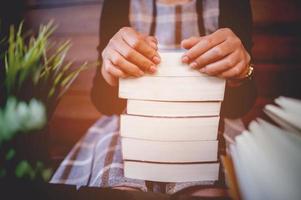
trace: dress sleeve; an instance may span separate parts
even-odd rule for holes
[[[241,40],[245,48],[249,53],[252,57],[251,49],[252,51],[252,15],[251,8],[249,0],[220,0],[220,5],[219,28],[230,28]],[[238,118],[244,115],[251,109],[254,104],[257,94],[257,92],[254,79],[243,81],[243,83],[237,87],[226,87],[225,95],[224,100],[222,104],[221,114],[223,117],[234,118]]]
[[[127,0],[120,1],[116,0],[105,0],[103,5],[100,23],[99,38],[99,44],[97,48],[99,57],[99,64],[97,67],[95,76],[93,80],[93,85],[91,91],[91,98],[92,102],[99,112],[105,115],[121,114],[125,107],[126,101],[118,98],[118,86],[113,87],[108,84],[103,77],[101,71],[102,62],[101,55],[103,50],[106,46],[109,41],[120,28],[129,25],[128,19],[128,15],[129,1]]]

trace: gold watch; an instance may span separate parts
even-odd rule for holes
[[[250,63],[248,67],[248,70],[244,78],[242,79],[252,79],[252,78],[254,71],[254,64]]]
[[[246,68],[246,73],[244,77],[237,79],[231,79],[227,80],[228,85],[233,87],[241,85],[242,83],[248,80],[252,80],[254,72],[254,64],[250,63],[248,66],[247,70]]]

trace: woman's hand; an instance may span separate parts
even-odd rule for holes
[[[111,39],[106,47],[102,53],[102,74],[105,80],[111,85],[116,85],[119,77],[124,77],[131,76],[138,77],[143,76],[145,72],[152,73],[156,72],[156,65],[160,62],[160,58],[157,52],[157,40],[153,37],[148,36],[144,36],[133,29],[128,27],[124,27],[119,30]]]
[[[197,69],[206,74],[220,77],[228,79],[240,79],[245,77],[248,72],[248,68],[250,61],[250,55],[248,54],[239,38],[228,28],[222,28],[211,34],[203,37],[192,37],[188,39],[182,41],[182,47],[189,50],[182,56],[182,62],[187,63],[193,68]]]

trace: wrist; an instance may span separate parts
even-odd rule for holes
[[[245,71],[241,74],[240,75],[238,78],[235,78],[227,80],[227,85],[231,87],[237,87],[244,83],[245,82],[249,80],[252,80],[253,79],[254,69],[254,65],[251,63],[249,63]]]

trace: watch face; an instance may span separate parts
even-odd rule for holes
[[[248,73],[246,74],[246,78],[251,79],[253,77],[254,65],[252,64],[250,64],[248,68]]]

